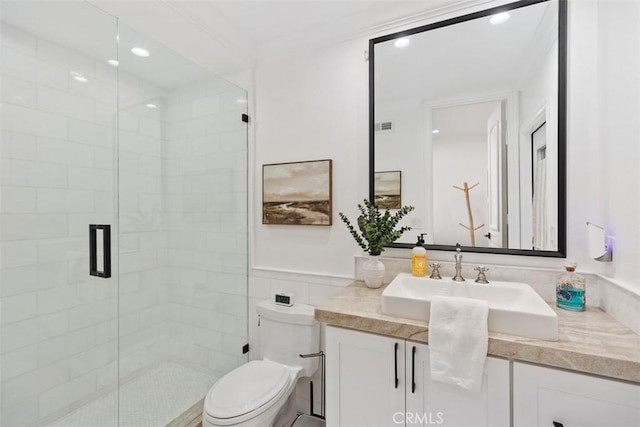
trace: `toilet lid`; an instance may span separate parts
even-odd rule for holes
[[[207,413],[213,417],[221,419],[237,417],[255,410],[266,404],[275,397],[279,395],[280,391],[289,384],[290,378],[288,369],[283,365],[267,361],[251,361],[223,376],[212,388],[207,396],[205,404]]]

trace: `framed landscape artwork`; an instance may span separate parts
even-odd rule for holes
[[[375,173],[374,193],[376,206],[381,209],[401,209],[401,171],[383,171]]]
[[[332,225],[332,160],[318,160],[316,161],[309,161],[263,165],[263,224],[308,225]]]

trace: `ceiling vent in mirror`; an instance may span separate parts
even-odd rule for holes
[[[388,132],[393,130],[393,123],[390,121],[386,122],[376,123],[374,125],[375,132]]]

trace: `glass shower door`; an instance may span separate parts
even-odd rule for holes
[[[197,403],[218,378],[247,360],[247,196],[247,92],[214,75],[85,2],[1,2],[2,135],[0,141],[0,424],[13,427],[46,425],[72,427],[163,426]]]
[[[0,242],[1,406],[0,424],[13,427],[39,425],[117,425],[118,347],[117,320],[118,298],[118,258],[108,259],[107,237],[110,230],[112,248],[117,246],[117,70],[106,61],[117,59],[117,23],[115,18],[84,2],[43,2],[3,1],[1,7],[1,51],[2,90],[0,206],[1,216]],[[101,401],[99,424],[83,418],[74,411],[94,401]]]
[[[167,425],[191,407],[198,413],[198,404],[218,377],[248,360],[242,349],[247,342],[247,127],[241,116],[247,112],[246,92],[222,79],[134,29],[121,24],[119,30],[120,127],[119,132],[120,302],[119,306],[120,408],[120,426],[150,427]]]

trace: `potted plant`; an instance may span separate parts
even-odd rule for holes
[[[370,201],[365,199],[358,207],[361,213],[356,220],[360,233],[343,213],[339,213],[340,217],[347,227],[357,243],[371,257],[363,264],[363,278],[367,286],[371,288],[377,288],[381,286],[384,278],[384,264],[377,258],[384,250],[386,245],[393,243],[406,231],[412,227],[404,226],[396,229],[400,220],[413,210],[414,206],[403,206],[392,215],[388,209],[383,213]]]

